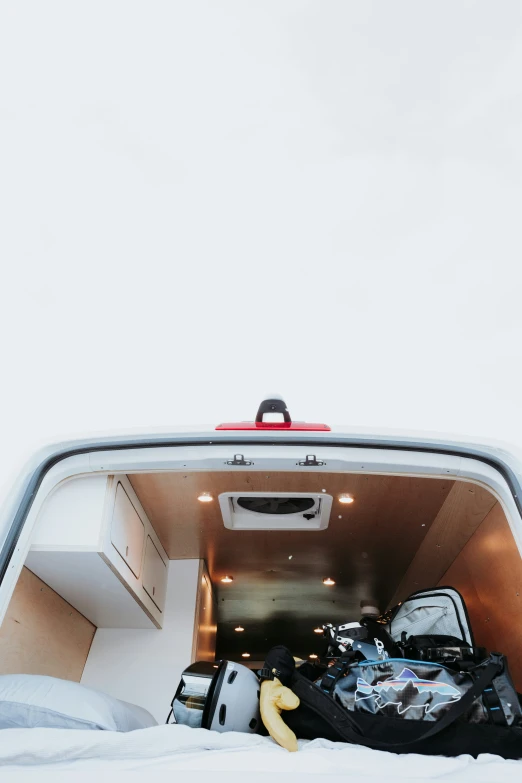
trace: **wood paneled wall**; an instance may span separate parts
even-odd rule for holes
[[[522,559],[501,505],[497,502],[441,579],[439,584],[452,585],[462,594],[466,602],[476,643],[492,651],[502,652],[507,656],[511,673],[518,691],[522,693]]]
[[[28,569],[23,567],[3,622],[0,628],[0,674],[26,673],[48,675],[79,682],[92,641],[96,627]]]
[[[195,624],[192,657],[192,661],[214,661],[216,652],[217,616],[217,607],[214,592],[208,571],[204,562],[200,560],[200,565],[198,577],[198,590],[195,615],[198,620]]]
[[[427,533],[400,582],[388,606],[393,606],[417,590],[436,585],[460,552],[482,523],[497,501],[491,493],[483,487],[467,482],[457,481],[452,487]]]

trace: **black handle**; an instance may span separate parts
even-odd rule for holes
[[[279,413],[283,414],[284,421],[290,424],[292,420],[284,401],[280,399],[265,399],[260,405],[255,419],[256,423],[262,423],[263,421],[264,414],[269,413]]]

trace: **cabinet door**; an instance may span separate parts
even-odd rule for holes
[[[143,587],[160,611],[164,609],[167,578],[167,568],[154,543],[150,536],[147,536],[143,573]]]
[[[138,578],[140,574],[145,534],[145,528],[143,523],[121,483],[118,482],[116,490],[115,501],[111,529],[111,538],[112,544],[127,564],[134,575]]]

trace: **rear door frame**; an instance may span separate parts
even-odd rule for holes
[[[301,446],[308,454],[311,449],[330,448],[372,449],[390,451],[406,451],[466,458],[477,461],[489,466],[499,473],[508,486],[519,515],[522,520],[522,485],[515,467],[515,458],[505,450],[500,453],[485,446],[479,447],[456,443],[446,445],[433,441],[409,438],[381,438],[323,433],[315,433],[303,436],[296,433],[266,434],[213,432],[204,434],[185,434],[139,438],[125,437],[118,439],[104,439],[67,444],[47,453],[34,469],[29,470],[19,483],[17,491],[6,509],[6,514],[12,516],[0,553],[0,588],[13,558],[23,528],[43,481],[51,469],[63,461],[73,457],[103,452],[143,449],[222,445],[242,448],[264,444],[272,446]]]

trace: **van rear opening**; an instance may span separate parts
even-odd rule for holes
[[[259,669],[269,648],[282,643],[301,659],[320,660],[327,643],[319,631],[324,623],[336,625],[360,619],[362,605],[383,612],[417,590],[446,584],[457,589],[465,599],[477,645],[506,654],[515,684],[522,691],[522,563],[502,502],[483,484],[450,476],[395,475],[315,469],[294,463],[292,470],[258,470],[255,464],[211,470],[170,470],[84,475],[61,481],[40,508],[28,553],[0,631],[0,673],[38,673],[75,680],[147,709],[163,723],[181,672],[191,661],[228,659]]]

